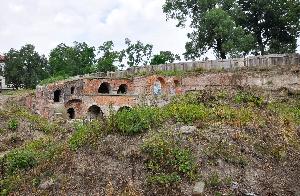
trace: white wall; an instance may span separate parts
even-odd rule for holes
[[[5,80],[5,78],[0,74],[0,89],[3,88],[1,89],[6,88],[7,88]],[[4,65],[4,63],[0,63],[0,73],[2,72],[3,74],[4,68],[5,63]]]

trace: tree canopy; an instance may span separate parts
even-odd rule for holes
[[[238,0],[238,14],[236,15],[237,21],[246,31],[252,34],[255,39],[256,44],[255,51],[260,52],[260,54],[273,53],[291,53],[296,51],[297,45],[297,37],[299,36],[300,24],[299,20],[300,16],[300,1],[298,0]]]
[[[279,53],[290,52],[295,52],[296,46],[296,40],[299,33],[299,0],[293,0],[289,1],[283,0],[187,0],[166,0],[162,10],[166,13],[168,19],[176,19],[178,22],[177,26],[184,27],[187,23],[191,27],[191,31],[188,35],[189,40],[186,44],[186,51],[184,55],[186,59],[193,59],[198,58],[210,49],[213,49],[217,57],[224,58],[227,56],[238,56],[247,54],[250,52],[265,54],[267,52]]]
[[[123,50],[122,51],[122,57],[125,58],[127,65],[131,67],[133,66],[137,66],[144,65],[148,64],[152,54],[153,45],[149,44],[145,44],[140,41],[135,42],[137,43],[132,43],[132,41],[130,39],[126,38],[125,41],[126,46],[127,44],[127,48]]]
[[[179,55],[178,54],[174,54],[170,51],[160,51],[160,53],[153,56],[150,63],[152,65],[157,65],[161,64],[172,63],[176,60],[181,60]]]
[[[62,43],[60,44],[52,50],[51,51],[49,57],[50,72],[52,76],[63,75],[73,76],[76,75],[80,75],[91,72],[95,61],[95,48],[93,47],[88,46],[85,42],[81,43],[77,42],[74,42],[74,46],[67,46],[66,44]]]
[[[27,44],[19,50],[14,49],[10,49],[5,55],[6,59],[4,70],[4,74],[7,83],[12,85],[13,87],[17,89],[21,87],[28,88],[34,88],[40,81],[48,76],[47,69],[48,71],[47,60],[44,55],[40,55],[35,51],[35,47],[33,45]]]
[[[113,41],[106,41],[108,42],[104,42],[98,49],[98,54],[100,54],[100,56],[98,60],[97,59],[96,70],[101,72],[114,71],[119,67],[122,61],[122,59],[121,52],[115,51],[114,50],[114,45]]]

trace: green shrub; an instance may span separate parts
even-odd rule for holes
[[[254,94],[246,92],[239,92],[235,97],[235,102],[238,103],[253,103],[257,106],[261,106],[264,102],[263,98],[258,96],[255,96]]]
[[[0,181],[0,195],[3,196],[9,195],[10,192],[17,188],[21,180],[21,176],[17,174],[13,174],[15,175],[6,176],[5,178],[1,178]]]
[[[48,121],[47,119],[42,117],[39,115],[33,114],[26,108],[18,106],[16,103],[14,103],[10,105],[8,112],[9,113],[17,118],[21,118],[30,121],[31,125],[32,128],[36,130],[42,131],[46,133],[48,133],[60,130],[61,128],[62,130],[61,126],[58,126],[58,125]]]
[[[222,180],[220,178],[218,173],[214,172],[211,176],[209,176],[208,180],[206,182],[207,185],[212,188],[216,188],[222,185]]]
[[[14,150],[8,153],[6,157],[5,164],[8,172],[11,173],[15,172],[17,170],[24,170],[29,169],[36,165],[37,162],[35,153],[33,151],[25,149],[16,149],[18,150]]]
[[[42,139],[35,140],[25,145],[25,149],[27,149],[34,152],[38,161],[49,160],[53,159],[56,155],[60,153],[62,148],[62,145],[61,145],[49,138],[40,138]]]
[[[300,125],[300,103],[298,102],[289,102],[285,103],[277,102],[273,102],[268,105],[268,106],[271,111],[275,112],[282,118],[293,122],[297,124],[298,125]]]
[[[184,103],[177,103],[179,104],[172,103],[174,104],[170,104],[163,108],[163,114],[164,118],[171,119],[175,120],[177,122],[181,122],[186,124],[190,124],[198,120],[202,120],[206,118],[208,116],[208,112],[204,105],[200,105]]]
[[[93,121],[86,124],[79,123],[75,124],[75,131],[69,140],[69,146],[72,150],[76,150],[88,144],[92,144],[93,142],[97,140],[97,139],[102,133],[102,128],[99,122],[97,121]]]
[[[148,183],[153,184],[171,184],[176,183],[181,181],[181,177],[175,172],[171,174],[160,174],[149,176],[147,179]]]
[[[254,108],[249,106],[249,107],[236,108],[231,106],[225,105],[219,105],[221,106],[217,106],[212,109],[212,114],[211,119],[214,121],[221,122],[233,125],[242,126],[246,125],[250,123],[261,124],[259,125],[266,123],[260,114],[261,113],[256,112]]]
[[[19,126],[19,121],[17,119],[13,118],[9,120],[8,123],[8,128],[13,131],[16,131]]]
[[[196,178],[196,174],[197,170],[196,163],[195,159],[190,149],[181,145],[178,139],[179,135],[171,132],[161,132],[152,134],[149,138],[145,140],[142,146],[142,151],[146,154],[147,158],[146,165],[150,173],[149,178],[149,182],[164,184],[166,183],[177,182],[181,180],[181,177],[186,177],[192,180]]]
[[[117,130],[125,134],[130,135],[141,133],[158,124],[159,124],[160,117],[160,113],[158,108],[150,107],[138,107],[128,110],[123,110],[116,113],[114,117],[115,121],[115,126]]]

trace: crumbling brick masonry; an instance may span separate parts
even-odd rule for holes
[[[38,86],[36,90],[36,95],[33,107],[36,112],[45,117],[50,119],[60,116],[64,118],[75,119],[94,119],[109,115],[110,111],[117,111],[123,108],[132,107],[142,104],[151,105],[162,105],[167,104],[171,97],[177,94],[182,94],[191,91],[196,91],[210,88],[259,87],[268,90],[274,90],[284,88],[295,90],[300,90],[299,64],[299,54],[288,55],[261,57],[238,60],[236,59],[227,60],[229,67],[224,67],[221,62],[218,67],[216,62],[211,63],[212,67],[207,67],[208,63],[198,62],[161,65],[155,67],[151,66],[139,68],[131,68],[125,71],[111,72],[106,74],[102,73],[75,77],[71,79],[54,83],[44,86]],[[190,71],[185,74],[174,76],[164,76],[163,72],[169,70]],[[141,71],[144,73],[147,69],[147,76],[138,76]],[[204,71],[196,73],[194,70],[199,70],[200,67]],[[267,64],[261,65],[261,58]],[[234,68],[230,65],[236,65]],[[253,64],[249,65],[250,61]]]

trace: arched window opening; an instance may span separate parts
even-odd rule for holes
[[[180,87],[180,83],[179,80],[174,80],[174,83],[175,87]]]
[[[67,110],[68,116],[69,114],[69,119],[75,119],[75,112],[74,108],[70,108]]]
[[[163,78],[159,78],[161,77],[157,78],[155,82],[154,81],[153,90],[153,94],[156,95],[162,95],[164,93],[163,90],[163,89],[165,85],[165,80],[164,82]]]
[[[127,94],[127,85],[125,84],[121,84],[119,87],[118,92],[117,90],[117,94]]]
[[[75,90],[75,87],[71,87],[71,94],[74,94]]]
[[[110,87],[109,83],[105,82],[101,84],[98,90],[98,93],[105,94],[109,94],[110,92]]]
[[[54,91],[54,100],[53,98],[54,102],[60,102],[61,90],[58,90]]]
[[[118,110],[118,112],[119,112],[127,110],[128,111],[132,109],[128,106],[122,106],[124,107],[120,107]]]
[[[88,112],[87,116],[89,120],[97,120],[103,117],[103,113],[99,106],[95,105],[91,106],[88,110]]]

